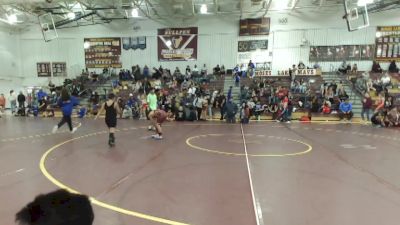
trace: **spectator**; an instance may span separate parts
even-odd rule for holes
[[[193,106],[196,107],[197,113],[197,120],[200,121],[201,119],[201,117],[203,109],[203,101],[204,101],[202,97],[201,97],[199,93],[194,100],[193,102]]]
[[[26,98],[22,91],[20,91],[18,96],[17,97],[18,105],[20,109],[24,109],[25,108],[25,104]]]
[[[371,120],[370,119],[370,113],[372,106],[372,99],[369,94],[368,92],[364,94],[364,97],[362,101],[362,110],[361,115],[363,122],[365,119],[364,114],[366,114],[367,121]]]
[[[228,91],[227,96],[228,101],[231,100],[232,100],[232,88],[234,87],[230,86]]]
[[[255,66],[253,62],[252,61],[251,59],[248,64],[247,71],[249,72],[247,72],[250,78],[254,78]]]
[[[300,61],[297,67],[299,68],[297,69],[305,69],[305,64],[301,61]]]
[[[241,123],[246,124],[250,123],[249,122],[250,112],[248,105],[244,102],[242,103],[241,114]]]
[[[93,225],[94,214],[88,197],[83,195],[71,193],[65,190],[58,190],[50,193],[39,195],[31,202],[26,205],[16,214],[16,220],[19,224],[30,225]]]
[[[338,72],[340,72],[342,74],[347,74],[347,66],[346,61],[343,61],[341,65],[338,70]]]
[[[320,69],[321,68],[318,62],[315,62],[314,66],[312,67],[315,69]]]
[[[352,104],[349,101],[349,99],[344,100],[346,101],[340,103],[339,110],[339,116],[342,121],[345,118],[350,121],[352,121],[351,120],[353,116],[352,108]]]
[[[371,71],[374,73],[382,73],[383,71],[381,68],[380,64],[378,63],[380,62],[373,61],[373,63]]]
[[[381,79],[382,89],[384,89],[389,86],[391,86],[391,78],[387,72]]]
[[[240,75],[241,71],[238,63],[233,69],[233,75],[236,76],[234,75],[239,75],[240,77],[241,73]]]
[[[190,66],[188,64],[185,70],[185,74],[187,78],[191,78],[192,73],[191,72]]]
[[[389,66],[388,72],[391,73],[399,73],[399,68],[397,66],[395,61],[394,60],[392,61],[391,62]]]
[[[4,111],[6,106],[6,100],[3,93],[0,95],[0,119],[3,113],[4,115]]]
[[[217,75],[219,75],[221,70],[220,66],[219,65],[218,63],[217,66],[213,68],[213,73]]]
[[[202,69],[201,70],[201,74],[204,78],[205,77],[208,75],[207,70],[206,64],[204,64]]]
[[[235,86],[238,87],[239,87],[240,83],[240,75],[236,73],[235,76]]]
[[[376,91],[376,90],[373,86],[372,78],[371,80],[370,77],[367,81],[366,87],[367,85],[367,91],[368,93],[372,91]]]
[[[192,76],[197,77],[198,77],[199,73],[199,68],[198,70],[197,65],[194,65],[194,67],[192,71]]]
[[[221,75],[225,75],[226,73],[225,67],[226,66],[222,65],[220,71],[220,72]]]
[[[357,74],[358,70],[358,68],[357,64],[353,64],[353,66],[351,70],[352,75],[353,74]]]
[[[376,106],[378,107],[375,108],[375,112],[373,113],[376,113],[384,109],[385,103],[385,98],[383,93],[381,93],[383,92],[379,93],[378,98],[376,102]]]
[[[144,78],[149,78],[150,74],[150,71],[148,67],[147,66],[146,64],[143,69],[143,74]]]
[[[14,90],[12,90],[11,89],[9,98],[10,104],[11,112],[13,115],[16,111],[17,105],[17,99],[15,95]]]

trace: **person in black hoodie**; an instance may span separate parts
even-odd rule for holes
[[[393,60],[390,64],[389,66],[389,70],[388,68],[389,73],[399,73],[399,68],[397,66],[395,61]]]
[[[25,104],[26,98],[24,94],[23,95],[22,90],[17,97],[18,104],[19,108],[19,112],[21,112],[21,116],[25,116]]]

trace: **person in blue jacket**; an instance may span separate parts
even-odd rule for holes
[[[346,101],[340,103],[339,108],[339,117],[342,121],[345,118],[351,121],[351,120],[353,116],[352,108],[352,104],[350,103],[348,98],[344,100]]]
[[[73,109],[73,107],[79,104],[78,100],[74,97],[69,94],[68,90],[64,88],[61,92],[61,97],[58,101],[58,105],[59,105],[62,111],[63,116],[61,120],[58,125],[56,125],[53,129],[53,133],[54,133],[62,126],[66,123],[68,124],[70,132],[73,133],[77,130],[77,127],[73,128],[72,123],[71,117]]]

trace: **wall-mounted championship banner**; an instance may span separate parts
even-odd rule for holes
[[[309,61],[312,62],[326,62],[343,61],[347,61],[372,60],[373,56],[373,52],[374,46],[372,45],[342,45],[338,46],[310,46]]]
[[[38,77],[51,77],[51,63],[49,62],[39,62],[41,63],[37,63],[37,71]]]
[[[146,44],[146,37],[144,36],[140,36],[142,37],[123,37],[122,40],[122,45],[124,50],[128,50],[132,49],[135,50],[139,49],[143,50],[146,49],[147,45]]]
[[[198,27],[190,27],[188,28],[174,28],[158,29],[158,57],[159,61],[182,61],[197,60]]]
[[[375,56],[375,60],[377,61],[384,62],[388,62],[393,60],[398,61],[400,61],[400,26],[386,26],[382,27],[377,27],[376,49]]]
[[[121,38],[84,38],[85,50],[85,63],[87,68],[107,68],[111,67],[116,68],[121,68],[122,66],[120,59],[121,51]]]
[[[238,44],[238,52],[244,52],[255,51],[258,49],[264,49],[264,50],[268,49],[268,40],[252,40],[250,41],[239,41]]]

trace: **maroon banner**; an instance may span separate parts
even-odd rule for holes
[[[198,29],[197,27],[191,27],[187,28],[174,28],[158,29],[158,57],[159,61],[189,61],[198,59],[197,58]]]

